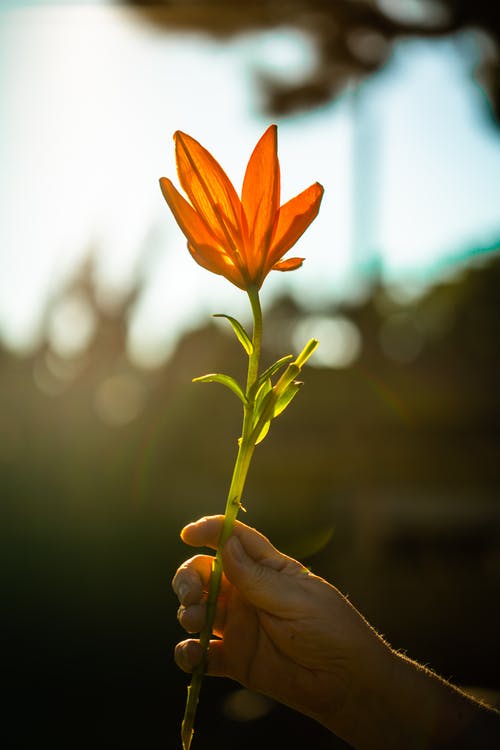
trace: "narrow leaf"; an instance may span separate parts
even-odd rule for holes
[[[282,374],[276,384],[274,388],[279,399],[288,387],[295,379],[300,373],[300,367],[296,364],[296,360],[288,365],[286,369]]]
[[[257,389],[267,379],[269,379],[282,367],[294,356],[290,354],[285,356],[281,358],[275,362],[270,366],[261,374],[256,383]]]
[[[264,403],[266,398],[272,389],[271,379],[266,379],[261,385],[256,395],[255,402],[255,409],[256,421],[262,413]]]
[[[256,439],[254,444],[257,445],[265,438],[269,430],[270,426],[271,420],[268,420],[264,425]]]
[[[254,446],[263,440],[269,430],[270,424],[273,417],[273,409],[274,395],[271,380],[267,379],[262,384],[255,397],[253,428],[253,436]]]
[[[320,342],[316,339],[310,339],[296,359],[295,364],[300,368],[304,367],[303,366],[313,353],[318,346]]]
[[[214,314],[213,317],[219,317],[227,319],[231,325],[236,336],[246,352],[250,356],[252,353],[254,348],[251,340],[241,324],[234,318],[228,315],[224,314]]]
[[[282,395],[278,399],[273,412],[273,417],[276,417],[284,411],[298,392],[302,386],[302,382],[298,381],[294,381],[288,386]]]
[[[194,378],[192,382],[203,382],[207,383],[212,382],[216,382],[224,385],[232,390],[245,405],[247,403],[245,395],[241,387],[234,378],[228,375],[217,373],[211,373],[206,375]]]

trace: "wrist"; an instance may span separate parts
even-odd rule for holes
[[[500,746],[500,712],[478,701],[427,668],[420,665],[400,654],[394,654],[395,658],[393,701],[402,719],[402,724],[406,732],[415,738],[414,743],[417,748],[424,743],[430,750],[492,750]]]
[[[332,732],[356,748],[367,750],[389,750],[390,746],[384,741],[387,731],[383,726],[387,713],[386,706],[389,687],[394,681],[394,653],[389,646],[376,632],[356,609],[349,602],[348,617],[344,625],[349,635],[343,639],[345,651],[342,655],[341,671],[337,660],[331,664],[332,670],[333,700],[324,704],[320,715],[315,715],[319,722]],[[398,745],[399,750],[405,745]]]
[[[359,663],[352,675],[343,705],[336,711],[325,717],[323,724],[335,734],[359,750],[390,750],[410,747],[392,738],[394,729],[389,718],[388,706],[391,690],[390,686],[394,684],[395,676],[394,652],[390,648],[374,631],[365,646],[359,653]]]
[[[358,678],[341,711],[323,723],[331,730],[358,750],[417,750],[423,747],[432,750],[490,750],[500,746],[500,712],[479,703],[429,670],[393,650],[379,638],[379,649],[374,649],[367,663],[365,673],[368,679]],[[376,679],[371,679],[370,675],[375,675]]]

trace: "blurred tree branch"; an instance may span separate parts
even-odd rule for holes
[[[480,31],[479,40],[480,60],[475,73],[489,100],[492,116],[500,125],[500,16],[497,3],[490,0],[373,0],[227,0],[160,0],[154,3],[143,0],[123,0],[126,4],[137,9],[144,19],[167,30],[196,31],[220,38],[228,38],[241,33],[285,26],[298,28],[312,38],[317,54],[317,64],[306,80],[291,85],[260,74],[266,109],[272,114],[283,114],[311,109],[332,100],[353,80],[360,80],[379,70],[387,60],[395,42],[405,37],[441,38],[471,29]]]

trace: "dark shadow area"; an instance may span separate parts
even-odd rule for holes
[[[222,511],[240,425],[239,402],[217,385],[191,384],[191,377],[213,370],[240,375],[244,364],[239,345],[219,321],[184,336],[170,362],[155,370],[142,371],[126,357],[126,321],[133,295],[117,311],[107,312],[96,301],[89,268],[51,304],[79,296],[96,315],[95,333],[83,349],[62,357],[46,339],[29,358],[0,351],[0,570],[7,709],[1,730],[10,748],[49,743],[51,747],[176,747],[187,679],[173,665],[172,648],[181,635],[169,582],[178,563],[191,554],[178,539],[182,524],[200,515]],[[361,335],[360,356],[345,369],[306,368],[304,389],[257,452],[246,494],[247,522],[260,528],[282,549],[305,560],[319,574],[334,582],[392,643],[458,683],[499,691],[498,656],[500,556],[499,452],[500,444],[500,261],[493,251],[411,301],[402,301],[376,281],[363,302],[322,311],[323,316],[348,319]],[[197,748],[212,748],[223,726],[225,747],[267,745],[270,732],[287,746],[343,747],[320,726],[285,709],[265,704],[251,721],[240,721],[225,709],[237,685],[213,679],[205,685],[198,723]],[[292,349],[293,329],[309,314],[285,298],[267,312],[264,364]]]

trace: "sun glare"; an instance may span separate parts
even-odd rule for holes
[[[96,260],[95,276],[100,298],[117,298],[142,279],[144,287],[131,315],[130,349],[136,359],[155,362],[160,351],[168,352],[185,327],[196,323],[201,315],[219,308],[230,293],[214,280],[209,282],[185,261],[185,244],[168,218],[158,186],[159,175],[175,173],[171,136],[176,129],[190,133],[215,154],[237,187],[252,146],[270,121],[257,111],[258,93],[249,71],[255,67],[282,78],[288,66],[296,77],[315,61],[307,39],[287,29],[246,36],[222,43],[201,35],[160,33],[137,21],[134,12],[103,2],[99,4],[35,6],[0,11],[1,142],[0,207],[0,336],[9,347],[27,350],[36,343],[46,302],[91,252]],[[284,201],[317,179],[326,187],[320,216],[300,243],[300,255],[307,257],[301,272],[268,279],[267,298],[287,290],[313,306],[341,297],[364,265],[352,252],[353,237],[364,222],[364,252],[379,254],[382,269],[394,280],[400,272],[420,273],[443,255],[457,253],[457,244],[493,240],[500,231],[499,185],[500,147],[474,115],[478,93],[467,80],[467,65],[450,42],[432,46],[403,44],[386,71],[362,90],[376,131],[367,133],[363,149],[378,148],[375,172],[361,159],[362,170],[353,182],[353,125],[356,113],[349,93],[318,112],[279,120],[279,152],[285,178],[282,191]],[[372,186],[361,195],[353,193],[359,184]],[[371,225],[368,216],[378,210],[377,227]],[[357,204],[355,233],[353,229],[352,200]]]

